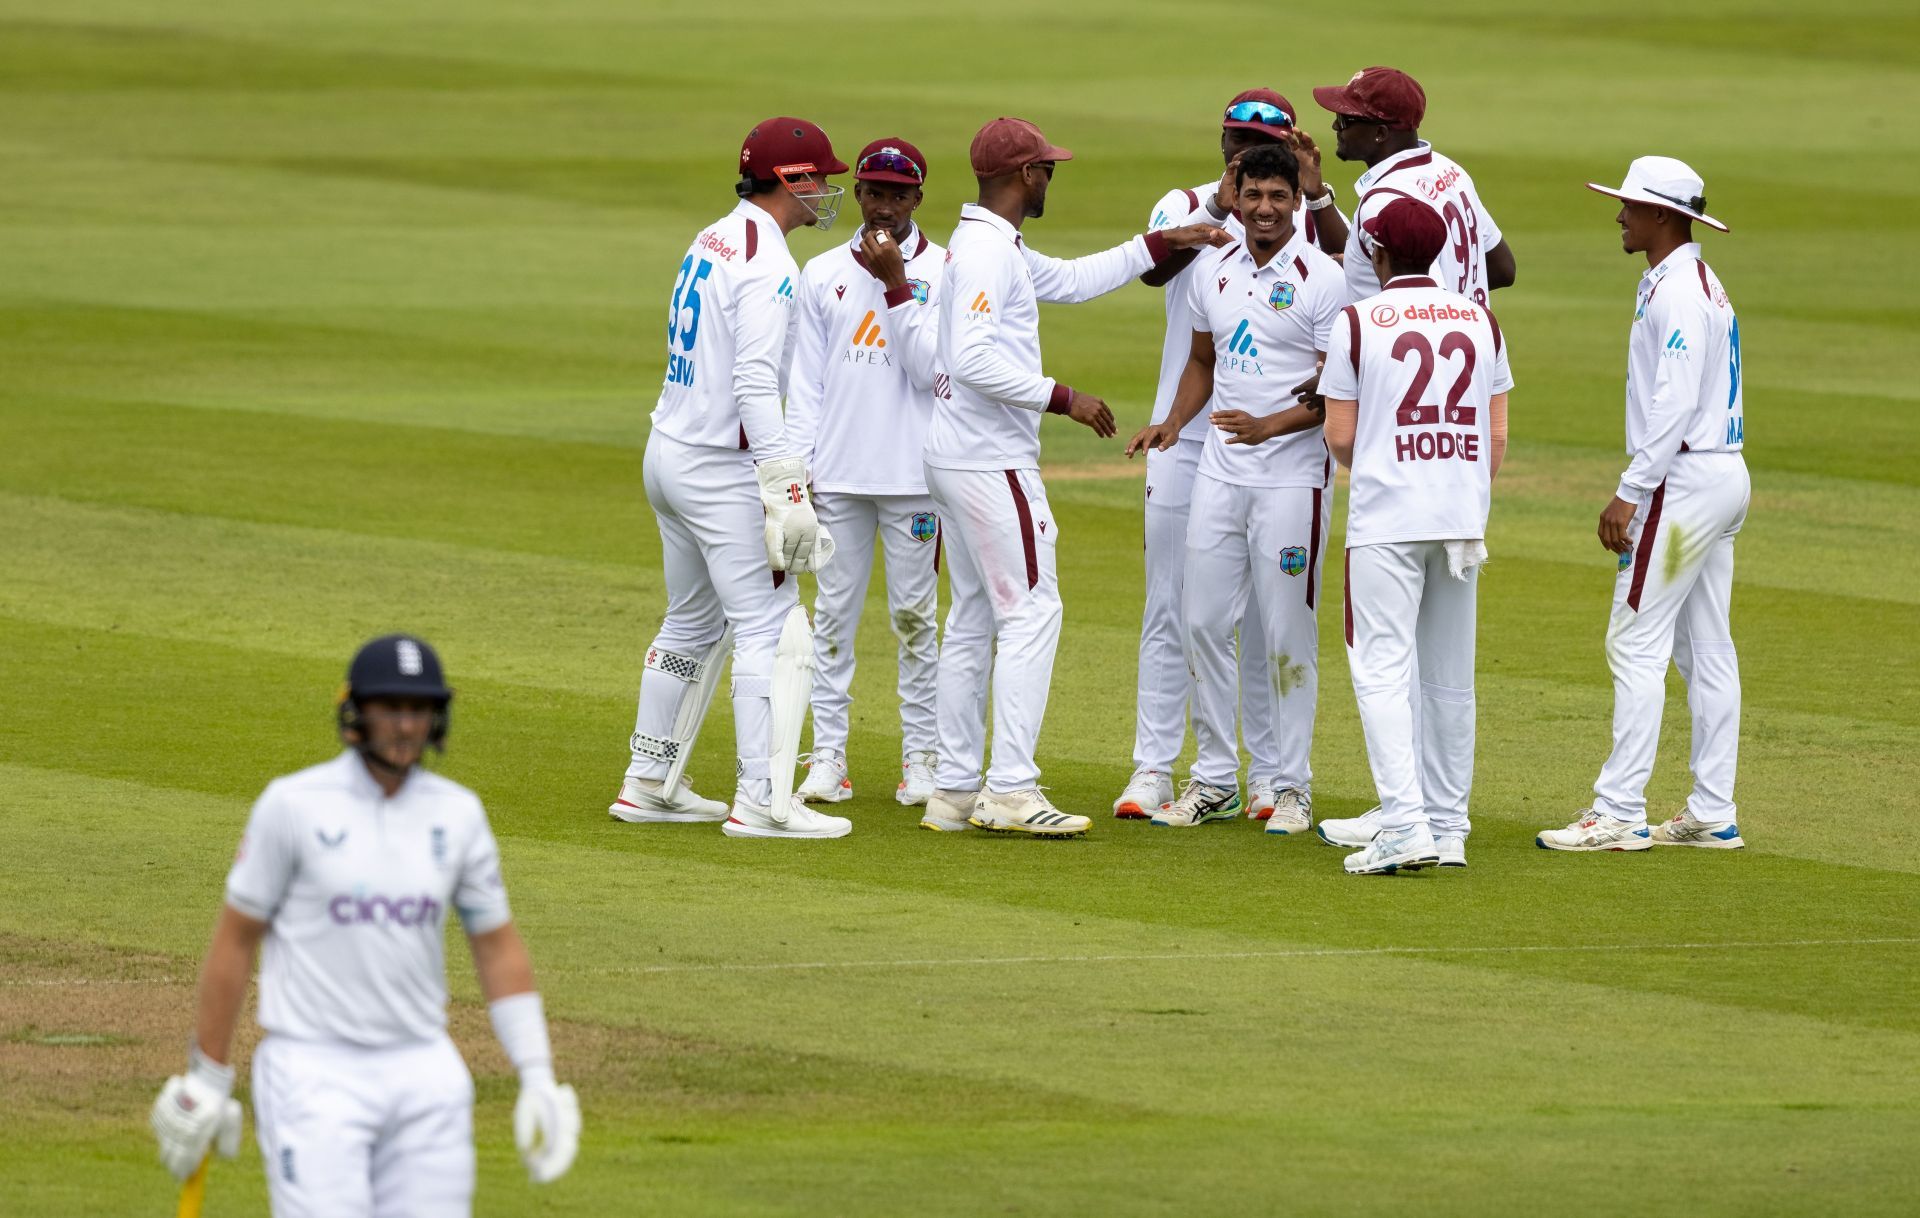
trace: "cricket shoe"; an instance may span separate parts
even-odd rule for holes
[[[992,832],[1023,834],[1040,837],[1062,838],[1082,835],[1090,829],[1091,823],[1088,817],[1063,813],[1053,806],[1040,787],[1005,793],[983,790],[969,822],[975,827]]]
[[[1627,821],[1590,810],[1564,829],[1541,831],[1536,838],[1536,846],[1545,849],[1575,852],[1613,851],[1640,851],[1650,849],[1652,844],[1651,833],[1645,823]]]
[[[934,767],[937,761],[936,754],[930,751],[910,751],[904,755],[902,766],[903,777],[896,790],[895,798],[898,803],[907,806],[925,805],[935,790]]]
[[[808,757],[808,775],[795,793],[806,803],[829,803],[846,801],[852,797],[853,791],[844,754],[834,750],[817,750]]]
[[[970,790],[934,790],[928,798],[920,825],[922,829],[944,832],[962,832],[971,828],[970,819],[979,801],[979,792]]]
[[[1171,776],[1159,770],[1142,769],[1134,772],[1125,788],[1113,805],[1113,816],[1119,819],[1147,819],[1173,800]]]
[[[662,794],[663,780],[628,777],[623,780],[619,795],[609,809],[610,817],[629,823],[711,823],[725,820],[728,813],[727,804],[699,797],[683,777],[673,792]]]
[[[1378,832],[1382,811],[1378,805],[1359,817],[1340,819],[1322,819],[1314,827],[1315,832],[1326,844],[1347,849],[1361,849],[1371,844]]]
[[[1465,837],[1460,835],[1436,835],[1435,841],[1439,859],[1438,866],[1445,868],[1467,868],[1465,846]]]
[[[1275,798],[1272,812],[1266,819],[1265,834],[1289,836],[1307,833],[1313,826],[1311,798],[1309,793],[1296,788],[1287,788],[1279,791]]]
[[[1256,780],[1250,779],[1247,786],[1246,807],[1245,815],[1249,819],[1260,821],[1267,821],[1274,810],[1276,801],[1276,782],[1267,779]]]
[[[1663,846],[1685,846],[1714,849],[1741,849],[1745,844],[1735,821],[1708,822],[1695,819],[1689,810],[1685,810],[1664,824],[1653,827],[1650,836],[1653,844]]]
[[[1179,798],[1157,810],[1150,820],[1152,825],[1164,827],[1190,827],[1210,821],[1238,818],[1244,808],[1238,787],[1220,788],[1191,777]]]
[[[796,793],[791,798],[785,823],[774,821],[770,806],[751,804],[737,797],[729,815],[722,827],[726,836],[740,838],[837,838],[847,836],[853,827],[849,819],[817,812],[809,808]]]
[[[1377,833],[1372,842],[1344,859],[1343,864],[1346,873],[1355,875],[1390,874],[1402,871],[1411,872],[1435,865],[1440,861],[1439,849],[1427,825],[1417,824],[1401,830]]]

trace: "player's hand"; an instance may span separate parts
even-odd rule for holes
[[[1116,434],[1116,425],[1110,409],[1102,399],[1073,389],[1065,412],[1068,417],[1090,428],[1101,438],[1108,438]]]
[[[864,229],[861,234],[860,249],[872,273],[889,291],[906,285],[905,259],[898,245],[885,230]]]
[[[1164,422],[1141,429],[1130,441],[1124,454],[1130,459],[1137,453],[1150,450],[1163,451],[1173,446],[1179,439],[1179,429]]]
[[[834,544],[815,514],[808,488],[809,480],[804,460],[798,456],[760,462],[755,467],[765,514],[764,539],[769,565],[773,571],[805,571],[818,569],[831,559]]]
[[[185,1182],[216,1145],[223,1157],[232,1158],[238,1154],[242,1129],[242,1106],[201,1072],[191,1070],[188,1074],[169,1077],[153,1106],[149,1120],[157,1140],[160,1160],[177,1179]]]
[[[1324,193],[1325,187],[1321,164],[1321,154],[1311,136],[1301,129],[1293,128],[1286,134],[1285,141],[1294,153],[1299,167],[1299,193],[1303,201],[1316,198]]]
[[[1258,445],[1278,434],[1272,422],[1278,416],[1254,416],[1242,411],[1235,410],[1215,412],[1210,415],[1210,422],[1226,434],[1226,444]]]
[[[576,1092],[571,1085],[556,1085],[550,1070],[543,1067],[526,1069],[514,1113],[514,1133],[518,1151],[533,1183],[549,1183],[565,1175],[576,1157],[581,1130],[581,1116]]]
[[[1218,186],[1214,200],[1214,210],[1229,214],[1237,208],[1237,188],[1236,181],[1237,167],[1243,154],[1238,154],[1229,161]]]
[[[1324,418],[1326,408],[1325,397],[1317,391],[1322,377],[1323,366],[1317,364],[1315,372],[1311,377],[1293,387],[1290,391],[1296,399],[1296,404],[1313,412]]]
[[[1225,229],[1206,223],[1199,223],[1161,230],[1160,234],[1168,243],[1170,248],[1178,250],[1225,246],[1234,240]]]
[[[1602,546],[1614,554],[1625,554],[1631,549],[1632,541],[1630,534],[1631,525],[1637,510],[1637,506],[1615,496],[1600,515],[1597,533]]]

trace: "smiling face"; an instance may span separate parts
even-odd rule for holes
[[[1294,231],[1294,214],[1298,204],[1298,196],[1294,187],[1281,177],[1262,178],[1243,177],[1239,185],[1236,201],[1252,249],[1261,253],[1270,253],[1288,240]]]
[[[1646,204],[1623,201],[1615,219],[1620,228],[1623,251],[1629,254],[1640,253],[1652,248],[1660,236],[1664,220],[1669,214],[1666,209]]]

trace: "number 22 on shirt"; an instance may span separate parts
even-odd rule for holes
[[[682,262],[672,295],[667,329],[669,358],[666,379],[667,383],[693,387],[696,366],[688,353],[693,352],[701,314],[700,284],[712,273],[712,263],[705,258],[697,260],[690,254]]]

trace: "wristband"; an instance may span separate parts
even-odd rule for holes
[[[234,1067],[216,1062],[201,1051],[196,1040],[190,1042],[187,1075],[215,1091],[223,1099],[230,1098],[235,1076]]]
[[[1232,213],[1232,209],[1221,210],[1217,208],[1216,198],[1211,196],[1204,201],[1205,210],[1215,222],[1224,222]]]
[[[1334,203],[1336,196],[1335,188],[1330,184],[1326,184],[1326,195],[1307,199],[1305,205],[1308,210],[1316,211],[1324,209]]]
[[[1154,231],[1143,234],[1144,242],[1153,264],[1157,265],[1165,260],[1174,252],[1163,233],[1158,231]]]
[[[489,1014],[498,1040],[525,1085],[542,1074],[550,1081],[552,1077],[550,1040],[541,997],[537,991],[528,991],[496,1000],[489,1007]]]
[[[910,284],[904,284],[899,287],[886,290],[884,296],[885,303],[890,309],[914,299],[913,289]]]
[[[1049,399],[1045,409],[1045,413],[1067,414],[1073,393],[1072,389],[1063,383],[1056,382],[1050,393]]]

